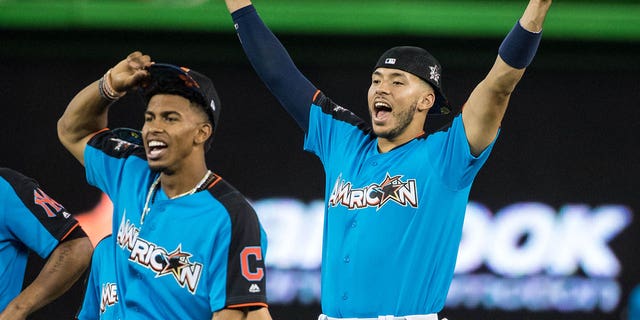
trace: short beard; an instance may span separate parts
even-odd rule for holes
[[[175,172],[175,170],[165,166],[157,165],[152,165],[147,162],[149,167],[152,172],[157,173],[161,173],[165,175],[173,175]]]
[[[156,166],[158,165],[153,166],[149,164],[149,167],[152,172],[156,172],[156,173],[160,172],[160,173],[166,170],[166,167],[160,166]]]
[[[380,138],[383,138],[388,140],[392,140],[400,135],[405,132],[405,131],[412,121],[414,117],[417,110],[417,101],[410,106],[408,110],[397,114],[396,117],[398,121],[398,125],[394,128],[391,129],[386,132],[382,132],[376,135]]]

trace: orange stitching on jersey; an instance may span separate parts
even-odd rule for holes
[[[320,90],[317,90],[312,99],[312,102],[316,102],[315,101],[317,97],[320,93]]]
[[[94,137],[96,135],[102,132],[109,130],[109,128],[105,128],[101,129],[91,134],[90,135],[90,139]]]
[[[207,189],[208,189],[212,187],[220,181],[222,180],[220,176],[216,175],[215,174],[216,179],[211,182],[206,188]]]
[[[79,226],[79,224],[77,221],[76,223],[60,240],[60,241],[64,240],[73,230]]]
[[[269,306],[265,303],[261,303],[258,302],[254,303],[246,303],[244,304],[230,305],[225,308],[239,308],[251,306],[258,306],[267,307]]]

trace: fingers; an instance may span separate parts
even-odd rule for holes
[[[148,76],[148,71],[147,73],[146,68],[152,64],[151,58],[149,55],[145,55],[138,51],[135,51],[128,56],[126,60],[129,67],[132,73],[130,79],[130,83],[134,85],[138,84],[141,80]]]
[[[130,80],[131,86],[137,86],[140,82],[142,80],[148,76],[150,74],[144,69],[138,69],[140,70],[136,70],[134,74],[132,75]]]
[[[150,56],[144,54],[139,51],[135,51],[130,54],[123,60],[113,67],[110,78],[113,89],[119,92],[126,92],[138,86],[141,81],[149,75],[145,69],[153,63]]]
[[[126,60],[129,67],[134,72],[138,72],[136,71],[144,69],[147,67],[152,64],[150,55],[145,55],[138,51],[135,51],[127,56]]]

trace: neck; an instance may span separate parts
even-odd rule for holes
[[[191,168],[186,171],[169,173],[165,172],[162,172],[160,178],[160,183],[163,190],[168,197],[171,198],[187,193],[194,189],[203,179],[208,174],[208,170],[205,163],[195,168]]]
[[[382,128],[378,129],[382,136],[378,136],[377,143],[379,152],[384,153],[388,152],[399,146],[403,145],[416,138],[424,134],[424,126],[426,121],[423,117],[423,112],[416,112],[412,119],[408,124],[402,125],[402,121],[396,124],[397,128],[387,130],[386,134],[381,132]],[[400,132],[393,132],[398,131]]]
[[[399,137],[392,139],[383,138],[379,137],[378,140],[378,151],[381,153],[385,153],[390,151],[399,146],[403,145],[425,133],[422,131],[416,134]]]

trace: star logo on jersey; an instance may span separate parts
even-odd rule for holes
[[[398,193],[401,188],[406,187],[407,183],[401,181],[400,179],[402,176],[398,175],[391,178],[387,172],[385,179],[379,186],[377,190],[380,194],[380,202],[377,207],[380,207],[385,204],[389,200],[393,200],[399,203],[403,202]]]
[[[416,181],[415,179],[402,180],[403,175],[396,175],[392,176],[387,172],[384,180],[379,183],[373,183],[361,188],[353,188],[351,182],[343,180],[341,174],[337,179],[329,200],[329,205],[334,207],[340,205],[344,206],[350,209],[360,209],[370,207],[375,207],[379,209],[391,201],[403,206],[410,206],[416,208],[418,204]]]
[[[173,274],[176,279],[180,279],[181,277],[182,270],[190,265],[189,258],[192,255],[181,251],[181,245],[177,245],[179,246],[172,252],[168,254],[164,257],[165,263],[165,268],[158,273],[158,277],[167,274]]]

